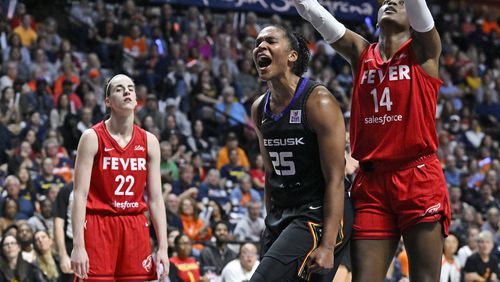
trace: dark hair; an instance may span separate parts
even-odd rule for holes
[[[231,229],[230,228],[230,223],[228,221],[224,220],[220,220],[216,222],[215,222],[212,227],[214,231],[216,227],[221,224],[226,226],[228,230],[228,233]]]
[[[309,42],[301,35],[295,32],[290,31],[289,29],[283,26],[279,25],[274,25],[283,31],[288,39],[290,44],[290,48],[298,53],[298,58],[295,62],[292,68],[292,72],[298,76],[301,76],[307,69],[311,55],[308,46]]]

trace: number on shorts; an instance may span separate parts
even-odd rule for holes
[[[134,184],[135,180],[133,176],[129,175],[128,174],[125,178],[123,175],[119,175],[115,178],[115,182],[117,182],[119,183],[117,188],[116,189],[114,194],[123,196],[124,195],[128,196],[132,196],[135,194],[131,190]],[[123,187],[125,183],[129,183],[128,187],[125,192],[121,190]]]

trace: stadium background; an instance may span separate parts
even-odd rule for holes
[[[204,246],[214,243],[214,223],[220,219],[230,222],[230,247],[236,251],[241,243],[250,241],[257,244],[264,214],[262,207],[263,171],[248,110],[255,96],[265,91],[265,84],[258,80],[251,56],[255,36],[267,23],[281,23],[309,39],[313,55],[306,75],[324,83],[337,98],[348,123],[352,76],[347,63],[327,45],[312,28],[297,16],[292,8],[281,12],[280,7],[292,5],[290,0],[250,1],[157,0],[145,1],[33,1],[3,1],[0,22],[1,71],[0,76],[0,217],[0,232],[12,232],[28,221],[31,231],[46,229],[53,235],[52,226],[56,213],[65,220],[57,195],[71,180],[76,147],[81,133],[104,117],[103,88],[105,79],[117,73],[126,73],[135,79],[139,102],[136,115],[136,123],[158,136],[162,150],[162,180],[165,200],[168,210],[170,239],[181,230],[195,243],[192,256],[197,261]],[[467,231],[472,228],[492,231],[495,239],[494,255],[499,255],[500,141],[500,56],[500,0],[447,1],[427,0],[442,39],[442,50],[440,76],[443,80],[436,115],[440,146],[438,151],[450,192],[453,214],[451,232],[458,236],[461,248],[469,242]],[[324,2],[347,26],[372,41],[377,39],[376,18],[377,0]],[[396,269],[401,277],[407,274],[403,249],[395,258]],[[20,238],[27,260],[37,261],[30,246],[32,238]],[[355,162],[350,162],[348,174],[351,178]],[[202,273],[211,269],[200,263]],[[193,212],[183,210],[191,204]],[[54,257],[61,258],[56,247]]]

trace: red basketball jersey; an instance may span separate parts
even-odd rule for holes
[[[134,125],[132,137],[128,144],[122,148],[111,136],[107,130],[104,122],[101,122],[92,127],[98,136],[98,151],[94,159],[87,203],[86,207],[88,212],[96,213],[115,214],[134,214],[141,213],[148,209],[144,199],[144,191],[146,186],[148,173],[147,162],[147,136],[144,130]]]
[[[380,55],[378,43],[372,44],[364,50],[359,62],[359,70],[355,78],[351,108],[350,137],[352,156],[359,161],[389,161],[397,163],[410,161],[422,156],[437,152],[438,141],[436,132],[435,121],[437,94],[442,81],[427,74],[417,62],[411,47],[411,38],[399,48],[390,60],[384,63]]]

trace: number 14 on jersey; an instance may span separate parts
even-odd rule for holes
[[[378,96],[377,90],[376,88],[374,89],[370,92],[373,97],[373,100],[375,109],[375,113],[379,113],[379,107],[383,107],[385,106],[387,111],[391,111],[392,104],[390,93],[390,89],[389,87],[385,87],[379,101]]]

